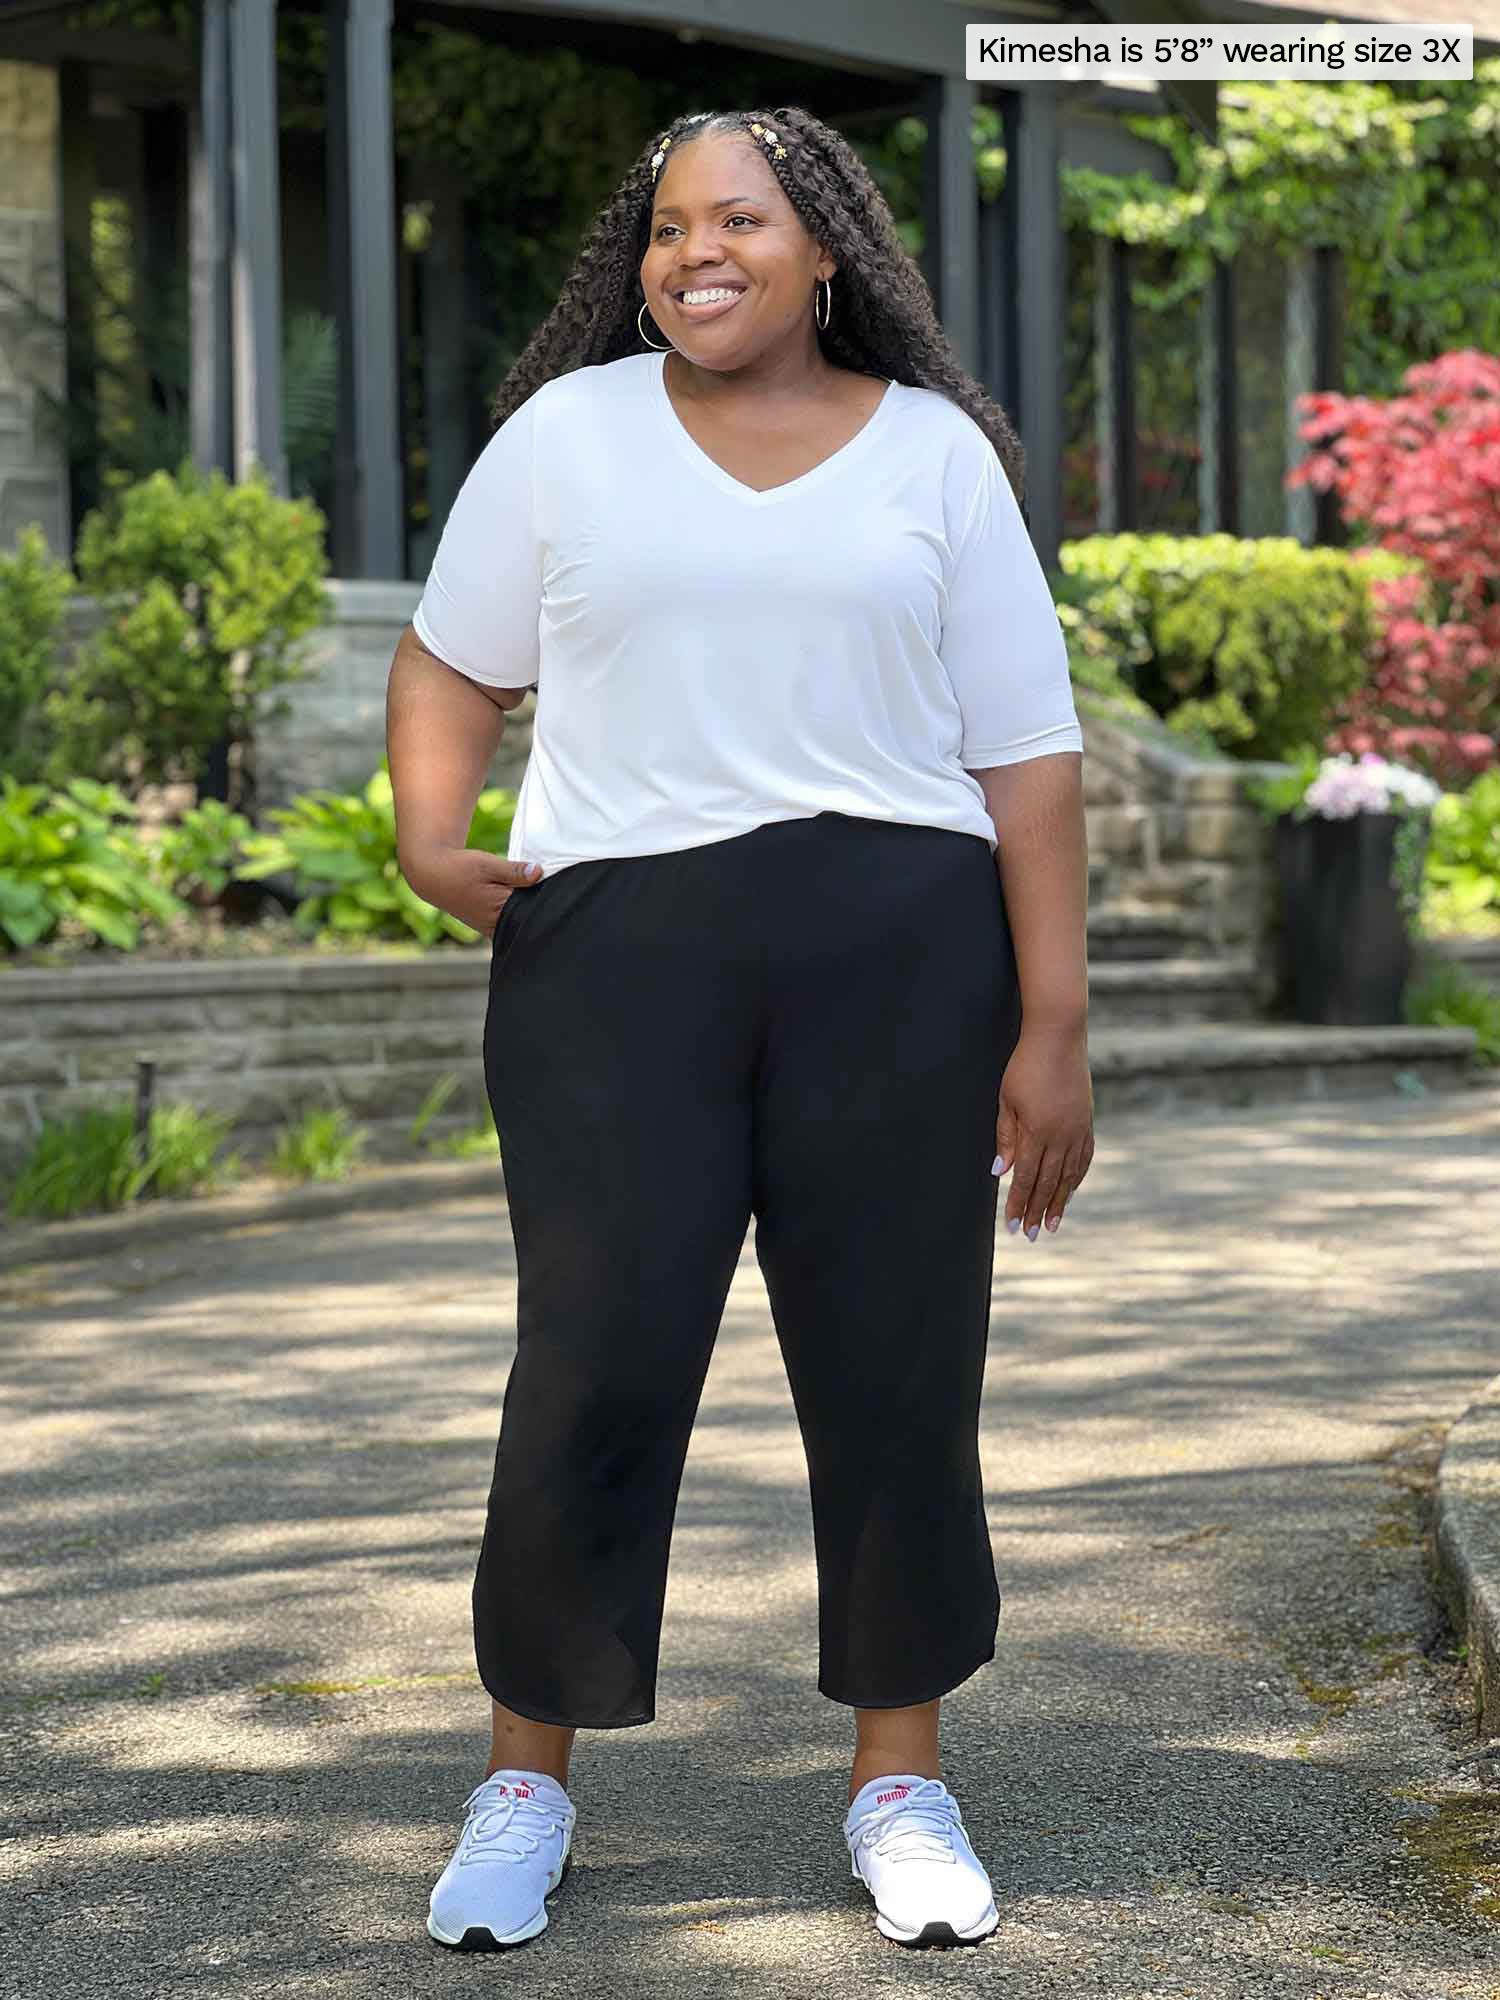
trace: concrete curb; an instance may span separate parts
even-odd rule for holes
[[[361,1210],[400,1208],[444,1200],[485,1197],[503,1207],[506,1193],[499,1158],[486,1160],[359,1168],[347,1182],[291,1187],[266,1175],[248,1179],[222,1195],[141,1202],[114,1214],[22,1227],[6,1226],[0,1245],[0,1270],[35,1264],[67,1262],[161,1246],[184,1237],[251,1224],[306,1221]]]
[[[1455,1627],[1469,1649],[1469,1661],[1478,1691],[1481,1734],[1500,1735],[1500,1375],[1490,1381],[1450,1430],[1439,1465],[1436,1493],[1435,1555],[1439,1584]]]

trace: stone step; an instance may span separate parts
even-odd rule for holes
[[[1168,904],[1159,905],[1109,900],[1090,905],[1088,916],[1088,946],[1091,963],[1125,960],[1166,959],[1207,956],[1213,949],[1213,939],[1205,925],[1185,911]]]
[[[1182,1023],[1226,1023],[1253,1021],[1259,1012],[1255,963],[1250,957],[1122,958],[1089,965],[1089,1013],[1091,1030],[1130,1027],[1162,1027]]]
[[[1089,1052],[1097,1111],[1170,1111],[1194,1105],[1240,1108],[1278,1102],[1311,1101],[1401,1091],[1456,1089],[1485,1084],[1493,1073],[1475,1063],[1473,1030],[1403,1026],[1371,1028],[1307,1026],[1293,1023],[1261,1022],[1240,1025],[1186,1024],[1173,1027],[1125,1027],[1090,1029]]]

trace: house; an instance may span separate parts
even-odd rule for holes
[[[278,118],[277,0],[196,0],[192,34],[81,23],[69,0],[12,0],[0,10],[0,544],[37,518],[58,548],[99,493],[98,426],[111,420],[102,385],[107,335],[90,303],[100,260],[115,253],[142,312],[164,308],[175,284],[189,294],[188,338],[176,372],[143,364],[112,392],[178,426],[201,463],[287,475],[282,376],[284,323],[299,307],[320,310],[337,330],[337,421],[324,486],[337,576],[398,579],[422,575],[442,516],[484,435],[483,399],[464,369],[468,233],[463,190],[431,160],[398,173],[392,134],[391,31],[427,20],[521,50],[563,45],[594,61],[660,77],[717,53],[761,61],[778,94],[853,128],[915,112],[928,123],[923,192],[927,275],[958,353],[1015,419],[1028,453],[1027,516],[1044,562],[1067,532],[1136,525],[1141,507],[1126,246],[1098,245],[1088,356],[1066,329],[1068,247],[1059,217],[1059,162],[1170,177],[1164,157],[1123,130],[1122,114],[1174,102],[1211,129],[1215,86],[1042,83],[995,92],[964,80],[964,21],[995,14],[931,0],[763,0],[748,27],[715,0],[532,0],[523,8],[456,0],[336,0],[312,10],[281,0],[282,24],[318,17],[327,29],[326,131],[289,130]],[[1329,527],[1311,493],[1280,496],[1273,464],[1248,510],[1236,404],[1235,273],[1227,269],[1203,305],[1185,504],[1168,526],[1259,530],[1275,527],[1317,540]],[[1338,384],[1337,256],[1312,247],[1273,304],[1287,316],[1283,393]],[[1092,376],[1093,520],[1068,519],[1063,486],[1070,368]],[[977,100],[999,110],[1010,167],[1002,200],[978,199],[968,125]],[[1213,18],[1295,19],[1326,7],[1218,7]],[[1159,16],[1161,0],[1095,10],[1115,21]],[[1002,11],[1013,22],[1063,22],[1053,8],[1023,4]],[[422,383],[419,439],[400,382],[412,369]],[[426,236],[414,251],[397,224],[415,205]],[[423,506],[408,505],[415,464],[421,464]],[[1500,42],[1500,7],[1478,29]],[[1391,19],[1396,5],[1342,11]]]

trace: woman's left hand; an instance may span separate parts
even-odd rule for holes
[[[1067,1201],[1086,1175],[1094,1153],[1092,1088],[1087,1055],[1086,1029],[1023,1028],[1002,1079],[997,1134],[1000,1175],[1014,1167],[1005,1209],[1006,1227],[1013,1233],[1022,1228],[1033,1241],[1044,1221],[1051,1232],[1059,1226]]]

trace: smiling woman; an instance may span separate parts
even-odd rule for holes
[[[1006,417],[957,364],[883,200],[848,144],[801,108],[680,119],[629,171],[496,401],[497,430],[456,501],[390,685],[390,756],[404,871],[440,907],[500,903],[483,1046],[519,1270],[517,1340],[473,1596],[477,1658],[491,1702],[491,1758],[429,1907],[429,1933],[446,1945],[492,1948],[537,1936],[567,1863],[576,1811],[566,1789],[576,1731],[650,1722],[677,1485],[725,1298],[750,1220],[810,1464],[819,1589],[820,1691],[856,1713],[845,1844],[886,1936],[905,1942],[974,1942],[996,1927],[992,1890],[939,1769],[940,1699],[993,1657],[999,1606],[977,1447],[1001,1174],[1013,1170],[1007,1226],[1055,1230],[1094,1153],[1087,1053],[1082,745],[1058,618],[1020,510],[1021,452]],[[505,859],[466,852],[460,833],[514,696],[536,687],[533,743]]]

